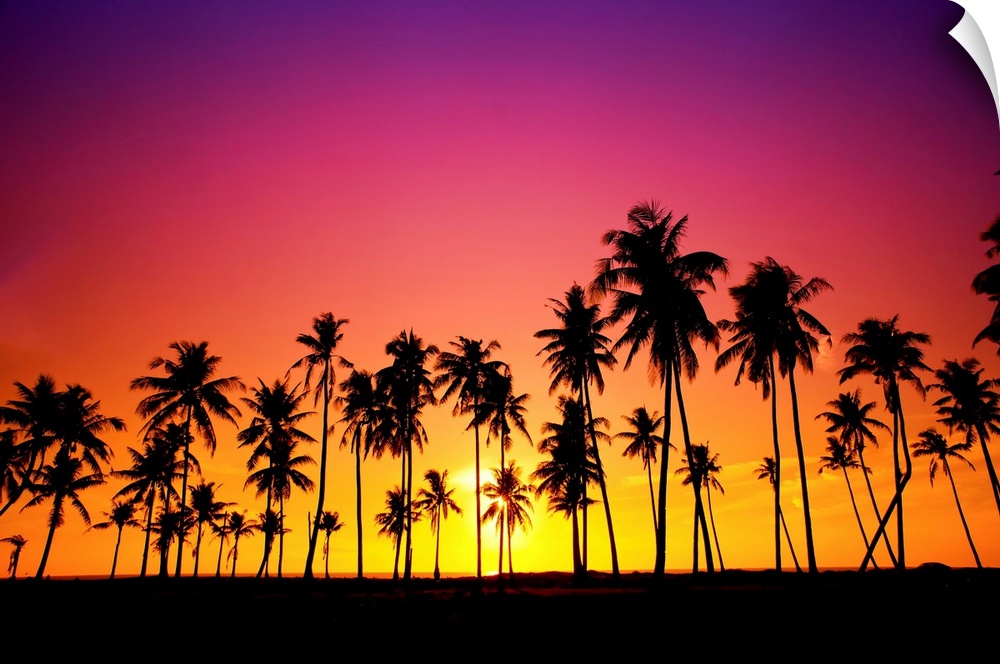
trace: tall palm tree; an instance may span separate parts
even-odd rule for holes
[[[966,442],[972,445],[979,441],[985,462],[994,499],[1000,514],[1000,482],[988,448],[990,434],[1000,434],[1000,378],[981,379],[984,369],[976,358],[969,358],[960,362],[956,360],[946,361],[942,368],[935,370],[934,375],[938,382],[926,386],[943,394],[934,403],[940,416],[939,420],[951,430],[957,430],[965,434]]]
[[[505,533],[508,540],[508,573],[513,581],[512,555],[510,541],[516,528],[520,528],[525,533],[531,525],[530,512],[534,509],[529,495],[535,491],[535,486],[521,480],[521,469],[512,460],[505,468],[491,468],[493,480],[483,485],[483,493],[490,501],[482,517],[483,523],[494,519],[499,538],[498,584],[503,584],[503,554]]]
[[[714,274],[728,275],[728,261],[719,255],[705,251],[682,254],[680,242],[686,232],[688,216],[676,220],[655,201],[638,203],[629,210],[626,228],[609,230],[600,238],[603,244],[612,248],[611,256],[598,261],[596,277],[589,286],[589,293],[594,297],[611,296],[614,303],[609,318],[614,322],[627,320],[623,333],[611,348],[612,352],[628,347],[624,367],[627,371],[636,353],[645,348],[649,352],[649,375],[658,379],[664,391],[664,413],[657,509],[656,556],[653,571],[658,578],[663,576],[666,562],[666,513],[668,450],[672,421],[673,391],[676,386],[679,415],[684,432],[685,452],[691,445],[681,390],[681,373],[693,381],[699,366],[693,343],[697,340],[717,348],[720,336],[716,325],[708,318],[700,299],[706,287],[714,289]],[[695,501],[700,502],[700,487],[695,486]]]
[[[761,480],[767,479],[772,486],[773,490],[778,475],[775,461],[773,457],[765,456],[761,465],[756,469],[757,479]],[[779,504],[778,509],[778,518],[783,529],[788,546],[797,572],[802,572],[794,548],[783,514]]]
[[[489,380],[500,375],[509,375],[509,367],[503,362],[491,359],[494,351],[500,350],[502,346],[495,340],[491,340],[484,345],[483,341],[460,336],[457,341],[448,342],[453,349],[440,352],[436,361],[435,368],[439,373],[435,379],[435,387],[447,386],[439,399],[442,404],[455,397],[453,416],[472,413],[472,419],[469,426],[474,430],[475,451],[476,504],[477,561],[476,566],[478,580],[482,578],[481,496],[480,479],[480,425],[478,414],[481,405],[484,401]]]
[[[428,486],[420,489],[414,507],[422,513],[429,514],[431,530],[435,535],[435,563],[433,576],[435,580],[440,579],[439,557],[441,528],[442,521],[448,517],[449,510],[461,515],[462,511],[453,498],[454,489],[448,488],[447,481],[448,470],[440,471],[431,468],[423,474]]]
[[[151,370],[163,369],[165,375],[147,375],[131,380],[130,389],[153,392],[141,400],[136,410],[138,415],[148,418],[141,431],[157,428],[175,419],[182,421],[188,434],[183,450],[184,460],[180,504],[187,505],[188,464],[192,427],[198,432],[212,456],[216,448],[216,438],[212,417],[219,418],[236,426],[236,417],[240,416],[240,410],[228,400],[227,393],[245,388],[237,376],[215,378],[222,358],[209,353],[206,342],[177,341],[168,346],[175,353],[173,358],[156,357],[148,364]],[[183,537],[179,542],[176,559],[175,577],[180,577],[183,551]]]
[[[193,577],[198,577],[201,545],[205,523],[211,528],[216,522],[226,517],[226,509],[235,503],[216,500],[216,489],[215,482],[202,482],[192,487],[190,494],[190,509],[195,521],[197,530],[196,534],[194,554],[195,559],[193,573]]]
[[[956,460],[964,463],[974,470],[974,465],[961,453],[970,449],[972,445],[967,441],[953,444],[949,444],[946,438],[934,429],[930,428],[920,433],[918,440],[914,442],[913,453],[915,457],[930,457],[929,472],[930,480],[932,487],[938,470],[942,468],[944,473],[949,479],[961,521],[977,567],[981,569],[982,565],[979,555],[972,539],[971,532],[962,508],[957,491],[949,460]]]
[[[5,406],[0,406],[0,423],[11,425],[9,459],[5,469],[4,485],[7,499],[0,508],[1,516],[19,499],[38,465],[44,462],[46,452],[54,442],[54,430],[60,406],[61,391],[57,389],[55,381],[51,376],[40,374],[33,387],[20,382],[14,383],[19,398],[8,400]]]
[[[842,439],[835,436],[827,436],[827,454],[820,456],[820,474],[825,470],[842,472],[848,489],[852,505],[866,550],[870,543],[864,528],[851,483],[848,470],[860,468],[864,474],[867,470],[858,459],[855,449],[847,445]]]
[[[662,425],[664,417],[654,410],[652,414],[643,406],[633,410],[631,415],[621,416],[630,427],[617,433],[612,437],[629,442],[621,455],[628,458],[640,458],[647,473],[651,504],[651,510],[653,522],[654,538],[657,529],[656,506],[652,475],[652,466],[656,461],[657,449],[664,446],[664,441],[656,432]],[[672,449],[676,449],[672,443],[666,442],[667,446]]]
[[[411,330],[401,332],[386,345],[386,352],[392,359],[391,365],[377,372],[376,378],[388,395],[392,433],[381,437],[394,446],[394,456],[400,456],[402,462],[403,488],[406,504],[403,515],[405,520],[404,573],[403,577],[406,582],[411,578],[412,553],[413,493],[413,447],[421,451],[428,437],[420,420],[423,407],[428,404],[435,405],[437,401],[434,391],[434,382],[428,366],[440,352],[435,344],[427,344]]]
[[[588,303],[584,288],[575,282],[564,295],[564,301],[549,298],[549,305],[557,319],[559,326],[537,331],[533,336],[549,341],[537,354],[546,354],[543,365],[550,367],[550,396],[562,385],[566,385],[577,396],[590,421],[594,419],[590,391],[591,383],[601,395],[604,389],[603,369],[610,369],[618,362],[609,348],[611,341],[604,333],[613,323],[611,318],[601,315],[599,303]],[[591,453],[598,467],[598,479],[608,532],[613,576],[617,579],[620,575],[617,549],[604,471],[592,427],[590,441],[593,448]],[[585,535],[583,547],[586,551],[587,540]]]
[[[919,346],[931,343],[928,334],[899,329],[898,314],[889,319],[867,318],[860,322],[856,332],[845,334],[842,341],[850,346],[845,353],[846,366],[838,371],[841,383],[863,374],[872,374],[876,383],[882,385],[887,410],[892,414],[894,483],[894,494],[881,519],[860,567],[862,571],[866,569],[879,538],[884,536],[887,523],[894,512],[897,519],[897,569],[905,569],[905,551],[903,505],[903,492],[912,474],[912,469],[899,388],[900,383],[909,383],[922,398],[926,391],[917,371],[930,371],[929,367],[923,362],[923,352]]]
[[[325,579],[329,579],[329,544],[332,533],[339,531],[343,527],[344,523],[340,520],[339,513],[335,511],[324,511],[319,518],[320,529],[324,532],[324,543],[322,552],[324,560]]]
[[[764,398],[771,398],[772,440],[776,469],[780,473],[780,447],[778,442],[776,401],[774,391],[778,374],[788,379],[793,425],[799,469],[805,527],[808,569],[812,574],[817,572],[807,481],[807,473],[799,417],[798,399],[795,384],[795,370],[798,365],[806,372],[812,371],[812,353],[818,350],[817,334],[826,337],[829,343],[830,332],[816,318],[801,307],[832,286],[824,279],[815,277],[806,281],[799,275],[769,256],[750,264],[750,271],[744,282],[728,290],[736,306],[735,319],[719,321],[721,330],[731,333],[731,346],[719,355],[716,362],[716,371],[738,359],[737,384],[744,375],[754,383],[762,383]],[[776,516],[775,526],[776,570],[780,571],[780,536],[777,526],[777,506],[780,499],[780,475],[775,484]]]
[[[815,419],[825,418],[828,422],[827,433],[838,434],[841,441],[852,451],[857,454],[857,461],[864,470],[863,474],[871,504],[875,516],[878,520],[881,515],[870,478],[871,472],[864,458],[864,453],[869,443],[877,447],[878,443],[875,430],[891,432],[890,428],[879,420],[870,416],[877,403],[873,401],[862,404],[860,388],[851,392],[843,392],[826,404],[831,410],[821,412]],[[891,562],[895,567],[896,557],[888,538],[882,538]]]
[[[110,511],[101,513],[106,517],[105,521],[92,524],[87,530],[106,530],[114,526],[116,530],[116,540],[109,579],[113,580],[115,576],[122,534],[125,527],[142,528],[142,524],[136,517],[136,503],[129,501],[113,500]]]
[[[689,453],[682,458],[682,466],[675,470],[675,475],[682,476],[682,485],[688,485],[697,482],[707,489],[709,513],[716,551],[719,557],[720,569],[724,571],[718,540],[714,524],[714,516],[711,511],[711,488],[724,492],[721,484],[714,475],[723,469],[718,464],[718,454],[710,455],[707,443],[692,445]],[[714,559],[711,554],[712,542],[709,538],[708,528],[704,519],[696,512],[693,521],[694,526],[693,545],[693,572],[697,573],[699,569],[698,555],[699,527],[701,527],[709,572]]]
[[[348,323],[348,319],[338,319],[328,311],[313,319],[312,333],[300,333],[295,340],[307,348],[307,354],[295,362],[289,370],[306,367],[305,390],[309,390],[313,372],[318,370],[320,377],[314,392],[314,407],[322,398],[323,406],[323,417],[321,439],[321,450],[316,512],[317,518],[311,529],[304,573],[304,578],[313,578],[313,563],[320,529],[319,516],[323,514],[325,509],[327,461],[328,456],[329,408],[336,382],[335,365],[348,368],[353,365],[335,352],[343,338],[342,327]]]
[[[990,320],[986,327],[978,333],[973,342],[973,347],[985,339],[997,344],[997,353],[1000,354],[1000,264],[993,264],[980,272],[973,278],[972,289],[976,294],[988,296],[988,300],[995,304]],[[1000,255],[1000,216],[997,216],[979,236],[981,240],[990,244],[985,256],[992,261]]]
[[[0,542],[13,545],[13,549],[10,556],[8,570],[10,579],[16,578],[17,569],[21,551],[28,541],[22,536],[18,534],[1,539]]]

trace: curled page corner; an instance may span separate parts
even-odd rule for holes
[[[1000,2],[996,0],[951,0],[964,8],[965,13],[960,21],[949,33],[972,57],[989,84],[998,113],[998,123],[1000,123],[1000,97],[996,73],[998,68],[996,58],[1000,53]]]

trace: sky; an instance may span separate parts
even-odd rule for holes
[[[858,388],[887,424],[881,387],[866,377],[839,384],[847,334],[864,318],[898,316],[901,328],[930,334],[924,360],[935,370],[946,360],[979,358],[988,377],[1000,376],[996,346],[971,344],[990,317],[991,305],[971,290],[972,277],[990,264],[979,234],[998,213],[998,114],[989,85],[969,55],[949,34],[964,10],[949,0],[698,2],[298,2],[0,3],[0,402],[15,398],[15,381],[33,385],[39,374],[90,389],[105,415],[124,417],[129,430],[108,435],[115,471],[128,466],[127,447],[140,447],[139,394],[128,386],[176,341],[206,342],[221,359],[219,375],[271,384],[305,353],[295,340],[323,311],[348,320],[339,351],[357,367],[374,371],[390,364],[384,345],[405,330],[444,350],[459,336],[498,341],[519,393],[527,393],[530,440],[516,437],[509,455],[528,475],[543,458],[534,448],[545,422],[558,419],[536,331],[556,324],[549,300],[593,279],[605,230],[624,227],[630,206],[650,199],[689,221],[683,251],[714,251],[729,260],[732,272],[701,298],[713,321],[733,315],[729,291],[765,256],[833,286],[806,307],[832,332],[811,373],[797,376],[817,562],[822,567],[858,567],[865,551],[843,475],[819,470],[827,433],[817,416],[838,393]],[[709,442],[723,469],[711,505],[725,568],[768,568],[774,561],[772,492],[755,472],[771,449],[769,405],[751,383],[734,384],[735,366],[715,372],[716,349],[699,347],[700,371],[684,392],[694,442]],[[447,470],[463,515],[451,514],[442,527],[441,573],[463,574],[475,571],[474,442],[465,417],[453,417],[451,402],[425,414],[429,443],[414,461],[414,471]],[[917,459],[905,496],[907,563],[974,564],[946,477],[929,482],[927,460]],[[651,570],[655,554],[646,472],[616,441],[602,448],[621,569]],[[245,484],[247,455],[235,438],[250,418],[244,411],[236,426],[218,422],[216,454],[195,443],[205,480],[217,483],[220,498],[255,516],[265,505]],[[92,531],[71,511],[55,535],[47,575],[107,575],[115,544],[115,531]],[[530,530],[514,535],[514,571],[571,570],[570,524],[539,498]],[[1000,532],[981,453],[967,452],[975,468],[953,467],[957,490],[983,565],[1000,566]],[[648,379],[644,354],[626,370],[623,353],[593,405],[615,434],[635,407],[662,410],[662,390]],[[357,530],[352,458],[340,448],[331,453],[327,507],[347,524],[330,540],[330,573],[354,573]],[[393,546],[373,524],[399,474],[398,461],[385,458],[363,464],[363,531],[366,573],[391,573]],[[803,514],[787,384],[779,385],[783,507],[799,561],[806,560]],[[681,455],[669,463],[667,569],[691,569],[692,497],[674,474]],[[25,536],[18,575],[35,574],[45,538],[48,506],[23,508],[23,500],[0,518],[0,537]],[[294,492],[287,505],[284,574],[301,574],[315,493]],[[903,389],[909,436],[934,426],[957,442],[938,422],[932,399]],[[891,440],[866,454],[877,496],[884,505],[892,494]],[[589,517],[589,567],[610,570],[607,532],[600,506]],[[426,520],[414,524],[414,574],[433,570],[434,540]],[[104,521],[120,479],[82,494],[93,523]],[[117,573],[138,572],[143,534],[124,532]],[[262,536],[240,543],[239,573],[255,572],[262,553]],[[497,540],[492,524],[483,528],[483,571],[496,570]],[[214,571],[219,542],[206,541],[200,571]],[[484,480],[500,451],[484,447]],[[859,503],[869,535],[876,518]],[[851,488],[861,497],[864,481],[853,474]],[[318,414],[305,427],[319,438]]]

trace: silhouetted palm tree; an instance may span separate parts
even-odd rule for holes
[[[973,464],[960,453],[971,448],[971,444],[967,440],[961,443],[951,444],[939,433],[932,428],[921,432],[917,441],[914,442],[913,449],[914,457],[930,456],[929,474],[932,487],[938,468],[942,467],[945,475],[949,478],[959,515],[969,544],[978,569],[983,567],[978,553],[973,541],[970,530],[961,505],[949,462],[950,459],[962,461],[974,470]]]
[[[830,333],[816,318],[801,307],[832,286],[824,279],[816,277],[806,281],[787,266],[783,266],[769,256],[761,261],[752,262],[750,271],[744,282],[728,290],[736,305],[736,318],[718,322],[721,329],[731,333],[731,347],[719,355],[716,362],[717,371],[738,358],[737,384],[744,375],[753,382],[762,384],[764,397],[770,397],[772,406],[772,439],[778,477],[776,483],[776,506],[780,498],[780,448],[778,443],[775,389],[778,374],[788,379],[797,455],[799,466],[809,572],[817,572],[807,480],[807,473],[802,440],[794,369],[800,365],[807,373],[812,371],[812,353],[818,349],[817,334],[829,338]],[[776,521],[775,533],[776,549],[776,570],[780,570],[780,547]]]
[[[1000,434],[1000,383],[1000,379],[981,379],[984,369],[976,358],[968,358],[961,362],[955,360],[947,361],[934,374],[938,382],[927,387],[942,393],[942,397],[934,402],[941,422],[953,430],[957,430],[965,434],[965,438],[970,447],[978,440],[983,454],[994,499],[1000,514],[1000,482],[988,448],[989,434]]]
[[[584,289],[575,282],[564,295],[564,302],[550,297],[549,304],[559,323],[558,327],[542,329],[533,334],[537,338],[549,341],[538,353],[547,355],[542,365],[550,367],[550,396],[562,385],[566,385],[577,397],[589,420],[593,420],[593,411],[589,387],[592,382],[600,395],[604,392],[603,368],[611,369],[617,362],[609,348],[611,341],[604,333],[612,324],[611,318],[601,316],[599,304],[588,304]],[[598,468],[598,482],[601,492],[608,532],[613,575],[616,579],[620,575],[616,543],[604,471],[595,437],[591,436],[592,455]],[[587,540],[585,527],[584,545],[584,561],[586,560]],[[584,522],[586,523],[587,506],[584,501]]]
[[[452,497],[454,490],[448,488],[447,481],[448,470],[440,471],[432,469],[425,472],[424,477],[429,486],[420,489],[414,507],[422,513],[430,515],[430,524],[432,532],[436,535],[435,544],[435,554],[434,579],[440,579],[439,557],[441,528],[442,521],[448,517],[449,510],[459,515],[463,514],[461,508],[457,505]]]
[[[473,428],[475,437],[476,517],[477,547],[477,580],[482,578],[481,498],[480,477],[480,424],[478,416],[480,405],[484,402],[489,379],[502,375],[509,375],[509,367],[501,361],[491,359],[494,351],[500,350],[501,345],[494,339],[484,345],[483,341],[459,336],[457,341],[448,342],[454,351],[442,351],[437,357],[435,369],[440,372],[435,379],[435,387],[447,386],[439,400],[442,404],[455,396],[453,415],[472,414],[472,419],[468,428]]]
[[[19,561],[20,554],[27,541],[24,537],[19,534],[0,539],[0,542],[10,544],[13,546],[9,561],[8,572],[11,579],[15,578]]]
[[[0,422],[13,426],[9,450],[6,455],[8,459],[4,471],[4,486],[6,493],[6,500],[0,508],[0,515],[6,512],[21,496],[36,468],[44,461],[46,452],[53,443],[61,393],[57,388],[53,378],[41,373],[33,387],[19,382],[14,383],[19,399],[8,400],[5,406],[0,407]]]
[[[200,554],[204,525],[207,523],[211,529],[218,520],[226,517],[226,509],[235,503],[216,500],[216,489],[215,482],[207,482],[203,481],[191,488],[189,506],[192,512],[197,529],[194,553],[195,559],[193,573],[193,577],[198,577]]]
[[[324,532],[324,543],[322,552],[324,560],[325,578],[329,579],[329,546],[331,534],[338,531],[345,525],[340,521],[339,512],[323,511],[318,519],[320,530]]]
[[[504,469],[492,468],[493,481],[487,483],[482,486],[483,493],[491,501],[484,512],[482,518],[483,523],[494,520],[499,537],[498,583],[503,584],[503,554],[505,533],[508,540],[508,573],[513,580],[512,556],[510,540],[516,528],[520,528],[524,533],[531,525],[530,511],[534,510],[529,495],[535,491],[535,486],[524,482],[520,476],[521,470],[512,460]]]
[[[711,509],[711,488],[724,492],[721,484],[714,475],[723,469],[718,464],[718,454],[710,455],[707,443],[691,445],[690,453],[682,458],[682,466],[675,470],[675,475],[682,476],[682,485],[688,485],[696,481],[707,489],[709,516],[720,566],[720,570],[725,571],[714,523],[714,516]],[[698,557],[698,528],[705,520],[696,513],[693,520],[694,528],[693,541],[694,545],[693,554],[693,570],[696,574],[699,570]],[[708,528],[702,527],[707,560],[712,560],[711,555],[712,543],[709,539]]]
[[[889,319],[868,318],[859,323],[857,332],[845,334],[842,341],[850,346],[845,353],[846,366],[838,371],[841,383],[863,374],[871,374],[877,384],[882,385],[887,409],[893,416],[893,457],[895,488],[894,495],[881,519],[861,565],[861,570],[866,569],[879,538],[884,536],[886,526],[894,511],[897,517],[897,569],[905,569],[905,550],[903,508],[903,491],[913,473],[905,430],[905,420],[901,403],[899,387],[900,382],[910,383],[922,398],[925,391],[917,372],[930,370],[923,361],[923,352],[918,346],[930,343],[930,335],[899,329],[897,315]]]
[[[392,579],[396,582],[399,578],[399,560],[403,536],[408,521],[407,516],[407,502],[405,494],[398,485],[387,491],[385,503],[386,509],[382,512],[375,515],[375,521],[379,528],[379,534],[389,537],[395,549],[394,567]]]
[[[772,486],[773,490],[777,477],[776,464],[773,457],[765,456],[763,462],[756,470],[757,475],[757,479],[767,479]],[[794,548],[783,514],[779,504],[777,516],[784,531],[786,540],[796,568],[796,572],[802,572]]]
[[[843,440],[835,436],[827,436],[827,454],[820,456],[820,474],[825,470],[835,471],[842,471],[849,493],[852,505],[864,544],[867,550],[870,542],[864,528],[856,502],[848,471],[850,469],[861,469],[863,473],[867,473],[867,469],[859,461],[854,449],[846,444]]]
[[[513,442],[511,435],[515,429],[528,439],[529,445],[533,444],[526,422],[526,404],[530,397],[526,392],[515,396],[511,375],[497,375],[487,381],[484,401],[479,404],[477,421],[488,426],[487,446],[490,444],[490,436],[494,437],[500,442],[500,458],[502,463],[505,458],[505,452],[512,448]]]
[[[214,378],[222,358],[208,353],[207,342],[180,341],[171,343],[169,347],[175,354],[174,358],[155,357],[149,364],[150,369],[164,369],[164,376],[141,376],[131,381],[130,389],[153,392],[141,400],[136,410],[138,415],[148,418],[141,431],[158,428],[175,418],[183,422],[186,430],[190,434],[193,426],[213,456],[216,448],[216,439],[212,416],[236,425],[236,417],[240,416],[240,410],[230,402],[225,393],[245,389],[237,376]],[[189,434],[182,450],[184,458],[180,504],[187,505],[187,487],[191,436]],[[178,545],[174,577],[180,577],[183,548],[183,538]]]
[[[227,555],[227,561],[231,559],[232,565],[230,578],[235,578],[237,572],[238,550],[239,541],[242,537],[253,536],[261,527],[260,523],[255,520],[246,518],[246,511],[241,512],[231,511],[227,521],[227,532],[233,536],[233,546]]]
[[[1000,264],[994,264],[979,272],[974,278],[972,284],[973,291],[977,294],[988,296],[989,301],[995,303],[994,310],[986,327],[978,333],[973,342],[973,346],[977,345],[980,341],[987,340],[998,344],[997,353],[1000,354]],[[985,256],[992,261],[1000,255],[1000,216],[997,216],[979,236],[982,241],[990,244]]]
[[[106,530],[113,526],[116,528],[116,540],[109,579],[114,579],[116,570],[122,534],[125,527],[142,528],[142,523],[135,518],[136,510],[136,504],[131,501],[123,501],[113,500],[111,510],[102,514],[107,518],[102,522],[92,524],[87,530]]]
[[[22,450],[16,442],[16,436],[17,432],[13,429],[0,431],[0,505],[8,504],[15,495],[19,495],[22,480],[24,459],[22,455]]]
[[[651,415],[646,407],[642,406],[633,410],[632,415],[622,416],[630,428],[612,436],[629,442],[622,455],[631,458],[640,458],[647,473],[651,504],[651,508],[654,530],[654,537],[657,529],[656,506],[652,475],[652,466],[656,461],[657,448],[663,447],[664,441],[656,432],[662,425],[664,417],[654,410]],[[676,449],[674,445],[668,441],[667,445],[672,449]]]
[[[301,367],[306,367],[305,390],[309,391],[312,374],[316,370],[321,374],[314,392],[314,406],[322,397],[323,405],[323,417],[321,439],[321,450],[316,515],[323,514],[325,507],[327,462],[328,454],[329,408],[336,382],[335,364],[348,368],[353,365],[335,352],[343,337],[342,327],[348,323],[348,319],[337,319],[330,311],[313,318],[313,333],[300,333],[295,340],[307,348],[308,353],[293,364],[289,371]],[[304,574],[304,578],[313,578],[313,563],[320,527],[318,517],[311,530]]]
[[[688,216],[675,221],[671,212],[664,211],[656,201],[638,203],[629,210],[626,229],[607,231],[601,238],[602,244],[612,247],[612,255],[598,262],[597,275],[588,288],[594,296],[612,296],[614,303],[609,318],[615,322],[628,319],[624,332],[612,348],[613,352],[628,347],[624,368],[629,368],[634,357],[642,348],[648,350],[650,375],[658,378],[664,390],[664,416],[658,496],[656,556],[653,572],[658,578],[664,574],[666,558],[666,499],[668,452],[672,421],[672,388],[676,388],[679,414],[684,432],[685,452],[691,445],[681,390],[681,372],[691,381],[697,375],[698,361],[692,342],[698,340],[717,348],[719,341],[718,329],[708,317],[700,300],[704,287],[714,288],[714,273],[728,275],[728,260],[711,252],[681,253],[680,242],[686,231]],[[700,502],[700,487],[695,486],[695,501]]]

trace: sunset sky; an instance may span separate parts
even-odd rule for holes
[[[989,377],[1000,376],[996,345],[971,343],[989,319],[991,304],[971,291],[972,276],[990,264],[978,235],[1000,212],[1000,133],[991,89],[968,53],[948,34],[964,13],[950,0],[698,2],[344,2],[2,3],[0,16],[0,403],[15,397],[14,381],[33,385],[40,373],[90,388],[105,414],[126,418],[128,432],[109,434],[115,470],[128,466],[127,446],[139,447],[138,393],[128,387],[175,340],[208,341],[224,375],[271,383],[306,351],[294,341],[324,311],[348,319],[340,352],[359,368],[375,371],[389,364],[384,345],[404,329],[443,349],[458,336],[499,341],[518,393],[529,393],[528,424],[535,443],[557,415],[536,331],[556,324],[547,300],[593,278],[604,231],[624,227],[629,207],[650,198],[690,221],[684,251],[713,251],[729,259],[732,273],[702,298],[712,320],[733,315],[727,289],[743,280],[750,262],[771,256],[806,278],[823,276],[834,288],[805,307],[833,332],[811,375],[797,375],[819,567],[857,567],[865,552],[842,474],[818,472],[827,434],[816,417],[839,392],[859,388],[888,425],[881,387],[865,377],[839,385],[845,347],[840,340],[864,318],[900,316],[900,327],[931,335],[924,359],[934,369],[951,359],[979,358]],[[766,568],[774,562],[772,491],[754,472],[771,450],[769,405],[751,383],[734,386],[735,367],[714,373],[716,350],[699,348],[700,372],[684,393],[694,442],[709,442],[724,469],[712,503],[725,568]],[[415,461],[415,475],[447,468],[461,508],[444,523],[440,568],[445,575],[475,572],[474,438],[448,404],[425,413],[429,443]],[[907,563],[974,564],[946,477],[930,485],[926,460],[918,459],[906,493]],[[645,471],[615,443],[602,449],[622,570],[649,570],[655,555]],[[967,453],[976,470],[954,466],[957,489],[983,564],[1000,567],[1000,523],[979,448]],[[91,531],[72,510],[55,536],[48,575],[101,575],[109,572],[116,533]],[[532,529],[514,536],[514,571],[571,570],[570,522],[547,512],[545,498],[536,501]],[[219,422],[216,456],[195,443],[205,478],[221,486],[219,497],[256,516],[265,507],[245,484],[247,451],[236,447],[237,427]],[[645,353],[626,371],[623,352],[594,408],[618,433],[634,407],[662,410],[662,390],[647,379]],[[399,476],[399,462],[386,458],[364,464],[365,571],[391,573],[393,548],[372,521]],[[331,456],[327,505],[347,522],[331,543],[330,572],[355,571],[354,477],[351,455],[339,448]],[[669,466],[667,569],[691,569],[692,498],[673,473],[682,455],[673,454]],[[805,542],[787,383],[777,391],[782,430],[783,506],[801,563]],[[45,539],[48,504],[20,511],[23,501],[0,518],[0,537],[25,536],[18,576],[35,574]],[[284,573],[301,574],[315,494],[294,493],[287,504]],[[938,422],[932,400],[902,389],[910,439]],[[891,439],[866,455],[881,504],[892,494]],[[590,568],[611,568],[602,508],[590,515]],[[427,520],[414,524],[414,574],[433,570],[434,542]],[[138,573],[143,533],[125,531],[117,573]],[[94,522],[102,521],[121,480],[82,494]],[[240,543],[239,572],[252,574],[261,560],[262,535]],[[510,457],[529,474],[543,457],[517,436]],[[492,524],[483,528],[483,571],[496,571],[497,541]],[[219,541],[206,542],[200,572],[214,572]],[[499,464],[499,449],[484,447],[484,469]],[[870,535],[876,520],[864,501],[859,505]],[[854,492],[863,498],[863,479],[852,475]],[[307,427],[319,438],[319,415]]]

